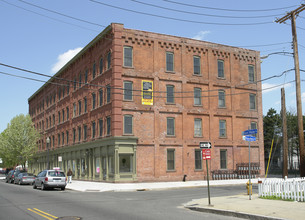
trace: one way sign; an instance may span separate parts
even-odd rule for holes
[[[199,147],[202,148],[208,149],[212,147],[210,146],[212,146],[210,142],[200,142]]]

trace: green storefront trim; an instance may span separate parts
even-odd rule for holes
[[[116,182],[132,182],[137,181],[136,158],[137,144],[138,138],[131,136],[121,136],[117,137],[112,137],[100,139],[83,143],[78,143],[60,148],[53,149],[50,146],[49,153],[49,157],[50,169],[57,167],[67,172],[69,168],[73,171],[73,179],[82,180]],[[47,151],[37,153],[33,160],[29,164],[29,171],[37,175],[41,171],[47,168],[47,157],[48,159]]]

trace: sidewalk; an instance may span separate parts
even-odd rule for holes
[[[283,219],[300,220],[305,218],[305,203],[299,202],[295,202],[274,200],[260,199],[257,194],[252,195],[251,200],[249,200],[249,195],[245,194],[232,196],[224,197],[215,197],[211,198],[211,206],[208,205],[208,200],[207,198],[189,201],[187,204],[184,204],[185,208],[188,208],[192,210],[212,213],[243,218],[250,219]]]
[[[200,180],[202,181],[190,181],[182,182],[184,181],[176,182],[167,182],[133,183],[109,183],[101,182],[79,181],[74,181],[73,180],[71,184],[67,184],[66,189],[84,192],[87,191],[103,192],[112,191],[134,191],[157,190],[172,189],[179,188],[196,187],[207,186],[207,181]],[[230,180],[210,180],[210,186],[225,185],[231,185],[242,184],[246,186],[247,179],[234,179]],[[251,183],[257,183],[257,179],[253,179]]]
[[[225,197],[211,197],[211,206],[208,205],[208,198],[193,200],[183,205],[187,208],[196,211],[206,212],[249,219],[257,219],[261,220],[266,219],[286,219],[299,220],[304,219],[305,211],[305,203],[260,199],[257,194],[252,195],[251,200],[249,200],[249,195],[243,194]],[[72,181],[72,184],[67,184],[66,189],[84,192],[104,192],[111,191],[115,192],[122,191],[134,191],[159,190],[181,188],[207,186],[207,181],[168,182],[138,183],[108,183],[100,182],[78,181]],[[241,184],[245,186],[248,179],[238,179],[234,180],[210,180],[210,186],[225,185],[232,185]],[[257,184],[257,179],[251,179],[252,184]]]

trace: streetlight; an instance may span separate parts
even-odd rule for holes
[[[271,55],[277,54],[280,55],[285,55],[290,56],[288,55],[293,55],[293,53],[287,52],[283,52],[285,51],[281,52],[276,52],[265,55],[260,57],[260,59],[265,59],[269,57]]]
[[[50,138],[48,137],[46,138],[47,148],[47,168],[49,171],[49,150]]]

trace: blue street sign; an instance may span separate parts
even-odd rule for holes
[[[252,136],[243,136],[243,140],[248,141],[252,142],[250,141],[256,141],[256,137]]]
[[[257,134],[257,129],[250,129],[252,130],[247,130],[243,132],[242,131],[242,135],[246,135]]]

